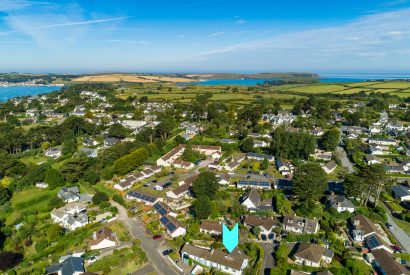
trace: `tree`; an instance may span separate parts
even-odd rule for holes
[[[319,164],[309,162],[297,168],[293,180],[293,193],[301,199],[299,200],[307,202],[319,200],[322,196],[327,186],[327,178],[325,173]]]
[[[77,145],[76,144],[76,140],[74,136],[70,137],[69,137],[64,141],[62,149],[62,154],[67,155],[69,155],[75,153]]]
[[[261,170],[265,170],[269,168],[269,163],[268,159],[264,158],[261,163],[260,168]]]
[[[102,192],[96,192],[92,198],[92,202],[97,205],[101,204],[103,202],[107,202],[109,199],[108,195],[106,193]]]
[[[277,266],[283,269],[286,268],[289,254],[287,245],[286,241],[282,241],[275,254],[275,260],[276,266]]]
[[[241,151],[247,153],[251,152],[253,151],[254,143],[252,138],[247,138],[243,140],[240,146]]]
[[[202,157],[202,155],[197,151],[195,151],[193,150],[191,145],[189,144],[188,144],[185,149],[181,157],[182,160],[189,162],[194,162],[201,159]]]
[[[389,179],[383,166],[379,164],[364,166],[360,172],[360,176],[368,186],[365,190],[367,193],[366,197],[364,201],[364,206],[366,206],[369,199],[373,192],[374,196],[375,194],[374,208],[376,208],[378,203],[379,198],[382,191],[386,189],[386,187],[390,186],[392,182]]]
[[[116,137],[114,138],[124,139],[131,131],[127,128],[123,126],[122,125],[117,123],[118,124],[114,124],[109,128],[108,132],[110,137]]]
[[[196,217],[200,219],[204,219],[208,218],[212,211],[212,205],[210,200],[209,197],[205,196],[201,197],[200,197],[194,201],[193,206],[193,210]]]
[[[59,170],[64,176],[68,182],[76,182],[82,178],[84,174],[84,173],[90,164],[90,160],[86,157],[77,157],[79,158],[74,158],[69,160],[65,162],[63,167]]]
[[[56,170],[52,168],[46,172],[44,180],[48,184],[50,189],[54,189],[63,185],[64,183],[64,177]]]
[[[205,172],[200,173],[198,177],[193,183],[193,184],[192,188],[196,198],[207,197],[211,200],[215,198],[217,191],[219,187],[218,181],[215,174],[214,173],[209,171],[205,171]]]
[[[148,101],[148,97],[146,96],[142,96],[141,98],[140,96],[139,102],[142,103],[147,103]]]
[[[324,133],[324,134],[321,141],[321,146],[323,150],[330,151],[334,151],[336,148],[339,142],[340,138],[340,131],[336,128],[334,127]]]
[[[49,226],[47,230],[47,238],[49,242],[53,242],[54,241],[59,237],[63,236],[64,235],[64,231],[62,227],[57,224],[53,224]]]
[[[11,196],[11,193],[8,188],[4,187],[5,186],[0,185],[0,206],[2,205],[9,200],[10,200]]]
[[[23,260],[23,256],[21,253],[7,252],[0,252],[0,269],[1,271],[5,271],[14,267],[18,264]]]
[[[144,163],[144,161],[149,157],[149,153],[145,148],[142,148],[135,150],[129,154],[122,157],[116,160],[113,165],[113,170],[116,174],[121,175],[123,175],[129,172]]]

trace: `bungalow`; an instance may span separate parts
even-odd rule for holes
[[[232,144],[236,143],[236,141],[232,139],[224,138],[222,139],[220,139],[219,142],[223,144]]]
[[[266,159],[270,162],[273,162],[275,160],[274,156],[263,154],[252,153],[248,153],[247,155],[247,159],[249,160],[253,160],[262,161],[265,159]]]
[[[231,252],[233,253],[228,253],[213,249],[211,250],[191,245],[186,243],[181,250],[181,255],[182,261],[186,264],[190,263],[190,259],[200,264],[209,268],[218,270],[228,274],[237,275],[242,275],[245,268],[249,265],[249,260],[247,256],[243,252],[236,248]]]
[[[315,160],[326,161],[330,161],[332,158],[332,152],[328,152],[321,150],[315,150],[315,153],[311,155]]]
[[[87,157],[96,158],[98,155],[97,149],[84,147],[82,148],[80,148],[80,154],[82,154],[86,156]]]
[[[379,249],[383,249],[391,253],[393,253],[393,249],[390,246],[382,237],[377,234],[372,234],[366,238],[365,243],[366,245],[372,252]]]
[[[292,164],[287,162],[285,162],[281,160],[276,160],[276,162],[277,170],[284,176],[291,176],[293,174],[294,168]]]
[[[406,201],[410,201],[410,188],[407,186],[400,185],[396,185],[392,187],[392,191],[395,198],[396,199],[400,200],[401,202]]]
[[[50,147],[52,148],[48,148],[45,152],[44,155],[48,157],[57,158],[61,156],[62,154],[62,152],[60,148]]]
[[[170,215],[168,216],[176,217],[177,215],[168,205],[160,201],[153,205],[154,210],[161,216]]]
[[[396,257],[392,254],[388,252],[383,249],[379,249],[371,253],[375,256],[374,257],[373,263],[380,272],[381,274],[386,275],[409,275],[410,273],[406,268],[406,267],[402,265],[398,262],[396,261]]]
[[[361,242],[362,242],[368,237],[373,234],[380,234],[379,230],[377,228],[372,221],[363,215],[361,213],[350,218],[350,233],[354,241]]]
[[[254,212],[260,210],[271,210],[272,208],[272,200],[271,198],[264,201],[262,201],[259,192],[254,188],[253,188],[243,195],[243,196],[240,200],[241,205],[245,206],[249,211]]]
[[[318,127],[319,128],[316,128],[310,131],[311,134],[317,137],[323,136],[324,134],[324,130],[322,128]]]
[[[346,211],[352,213],[355,211],[355,207],[351,201],[345,197],[341,195],[330,195],[328,196],[327,197],[327,202],[329,206],[334,208],[340,213]]]
[[[182,155],[184,151],[186,146],[183,144],[181,144],[179,145],[157,160],[157,165],[160,166],[171,166],[172,163]]]
[[[86,146],[97,146],[98,144],[98,142],[91,138],[85,138],[83,141],[83,145]]]
[[[230,184],[231,176],[228,174],[221,174],[219,177],[218,182],[219,184],[224,185],[228,185]]]
[[[276,179],[274,183],[274,188],[280,190],[291,190],[292,188],[292,181],[287,179]]]
[[[184,235],[186,234],[186,230],[185,227],[182,226],[180,222],[173,217],[169,215],[165,215],[160,218],[160,222],[163,227],[166,228],[168,235],[169,235],[173,238]]]
[[[331,161],[327,163],[321,168],[328,174],[330,174],[334,172],[337,166],[337,164],[333,161]]]
[[[45,269],[45,274],[52,275],[64,275],[68,274],[73,275],[77,275],[84,274],[85,270],[84,271],[83,261],[82,257],[78,256],[70,256],[68,257],[56,264],[54,264],[50,266]]]
[[[171,199],[180,199],[187,195],[189,192],[191,187],[191,183],[184,183],[178,187],[166,193],[166,196]]]
[[[268,147],[269,145],[268,143],[262,140],[254,140],[254,144],[253,147],[255,148],[259,148]]]
[[[306,266],[315,267],[319,267],[322,261],[326,263],[326,264],[330,264],[333,258],[334,254],[332,251],[322,246],[316,244],[306,243],[297,243],[294,249],[293,256],[295,263]]]
[[[106,139],[105,137],[104,143],[104,147],[110,147],[115,145],[119,143],[120,141],[121,140],[114,137],[107,137]]]
[[[238,180],[237,183],[237,188],[245,189],[250,188],[267,189],[271,189],[272,184],[270,181],[264,180],[257,180],[250,179],[246,180]]]
[[[57,194],[57,196],[61,199],[66,203],[68,203],[75,202],[80,200],[80,192],[78,187],[76,186],[72,187],[67,187],[69,188],[64,187],[59,190]]]
[[[386,164],[384,167],[386,173],[391,174],[405,174],[404,166],[406,165],[394,163],[392,164]]]
[[[373,155],[366,155],[365,157],[365,161],[367,165],[379,164],[381,163],[377,157]]]
[[[207,221],[203,221],[200,226],[200,232],[203,233],[211,235],[222,235],[222,226],[220,222]]]
[[[319,228],[319,224],[317,220],[314,220],[306,218],[299,217],[295,215],[285,215],[283,219],[283,229],[287,231],[300,234],[304,233],[305,234],[315,234],[318,232]]]
[[[247,215],[243,221],[244,225],[250,228],[254,227],[258,227],[260,230],[260,234],[264,235],[271,240],[274,236],[274,232],[273,231],[279,224],[279,222],[277,218],[271,218],[273,217],[266,218],[262,218],[257,216],[251,215]]]
[[[389,146],[393,146],[397,145],[397,141],[394,139],[383,139],[369,138],[368,140],[368,144],[379,145]]]
[[[90,250],[96,250],[103,249],[116,246],[118,243],[116,235],[114,234],[112,230],[107,227],[103,227],[103,228],[93,233],[93,239],[89,242]]]
[[[38,188],[45,189],[49,187],[50,186],[46,183],[42,182],[38,182],[34,185]]]
[[[162,199],[162,198],[152,195],[138,191],[132,191],[128,193],[127,192],[126,198],[129,200],[136,200],[137,202],[141,202],[145,204],[146,205],[153,205],[158,202],[163,200]]]
[[[245,160],[246,155],[244,154],[239,154],[231,159],[231,161],[224,166],[224,169],[228,171],[233,171],[237,169],[240,165],[243,160]]]

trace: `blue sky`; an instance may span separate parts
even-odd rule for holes
[[[52,1],[42,0],[0,0],[0,71],[41,72],[106,72],[110,71],[139,72],[255,72],[304,71],[324,73],[331,72],[410,72],[410,0],[375,1],[371,0],[318,1],[218,0],[141,1],[115,0]]]

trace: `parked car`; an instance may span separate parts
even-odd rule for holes
[[[155,240],[161,239],[162,236],[160,235],[154,235],[153,238]]]
[[[98,260],[98,256],[92,256],[88,259],[88,263],[91,264],[97,261]]]
[[[166,256],[173,252],[173,250],[171,249],[166,249],[168,250],[165,250],[161,253],[165,256]]]
[[[393,229],[394,228],[392,224],[388,223],[386,223],[386,225],[389,229]]]

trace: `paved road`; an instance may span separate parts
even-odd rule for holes
[[[267,275],[271,274],[271,269],[274,268],[275,264],[275,261],[273,256],[274,254],[274,248],[273,243],[260,243],[260,244],[264,249],[264,262],[263,267],[261,271],[261,275]]]
[[[348,171],[350,173],[356,172],[355,171],[352,163],[347,156],[347,154],[345,150],[341,147],[339,145],[336,149],[336,153],[337,152],[339,156],[343,167],[345,167]]]
[[[159,254],[157,248],[161,246],[164,241],[162,240],[154,240],[149,236],[145,236],[146,229],[142,221],[137,218],[128,217],[128,214],[126,208],[119,204],[113,201],[109,202],[118,209],[119,219],[126,227],[133,239],[139,239],[141,242],[141,246],[147,254],[149,260],[149,264],[155,269],[156,273],[163,275],[169,275],[180,274],[171,265],[166,259]]]
[[[389,208],[388,209],[382,201],[380,204],[386,211],[387,215],[387,222],[393,226],[392,228],[388,228],[392,235],[393,235],[400,245],[402,249],[408,253],[410,253],[410,238],[408,234],[397,225],[393,218],[392,212],[391,212]],[[341,160],[343,166],[347,168],[350,173],[354,172],[353,164],[351,162],[347,157],[347,155],[345,151],[342,147],[338,147],[337,150],[339,152]],[[374,201],[372,197],[370,197],[370,201],[372,202]]]
[[[400,228],[394,220],[392,214],[386,205],[382,202],[379,204],[386,210],[387,214],[387,222],[393,226],[389,228],[389,230],[396,239],[400,245],[400,246],[404,252],[410,253],[410,238],[408,234],[402,229]]]

